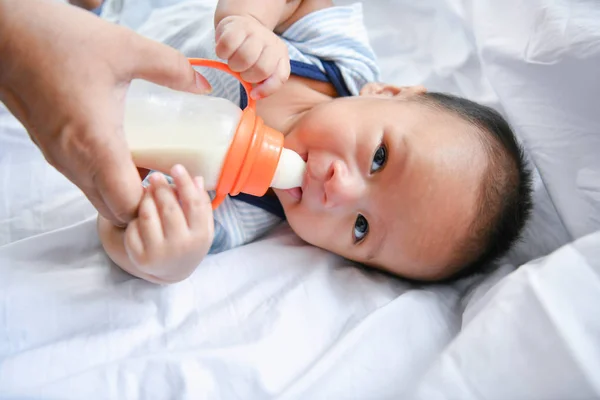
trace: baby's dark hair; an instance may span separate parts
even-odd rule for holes
[[[491,265],[506,253],[520,237],[524,226],[531,213],[532,203],[531,173],[527,167],[523,150],[509,124],[496,110],[461,97],[443,93],[430,92],[415,96],[419,102],[453,114],[475,126],[488,158],[488,165],[479,189],[476,216],[470,225],[466,236],[458,246],[456,263],[460,267],[457,272],[446,280],[454,280],[477,272]]]

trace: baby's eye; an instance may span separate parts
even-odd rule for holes
[[[374,155],[372,162],[371,169],[371,173],[377,172],[380,169],[384,166],[387,160],[387,153],[386,149],[384,145],[380,145],[377,149]]]
[[[369,228],[369,226],[368,222],[364,216],[360,214],[359,213],[355,221],[353,232],[355,243],[359,242],[365,238],[368,232]]]

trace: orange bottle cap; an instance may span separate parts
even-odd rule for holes
[[[244,110],[224,162],[216,189],[216,195],[212,202],[212,208],[215,209],[220,205],[227,195],[237,195],[242,192],[250,195],[261,196],[265,194],[269,188],[277,167],[283,146],[284,138],[283,134],[265,125],[262,119],[256,115],[256,101],[249,96],[253,86],[241,78],[240,74],[233,71],[224,63],[218,61],[198,58],[189,58],[190,65],[215,68],[230,74],[240,81],[246,92],[248,100],[247,106]]]

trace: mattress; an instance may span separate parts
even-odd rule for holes
[[[522,141],[535,174],[535,210],[521,243],[489,273],[449,284],[417,285],[371,271],[301,242],[285,224],[260,241],[207,258],[190,278],[175,285],[159,286],[136,279],[116,268],[103,252],[95,230],[95,211],[75,186],[47,164],[19,123],[0,107],[0,398],[88,399],[387,399],[587,399],[600,397],[600,191],[600,115],[595,93],[600,93],[600,4],[592,1],[494,0],[364,0],[365,20],[386,81],[398,84],[423,84],[431,90],[453,92],[495,107],[507,116]],[[137,30],[157,12],[179,5],[176,0],[114,1],[102,16]]]

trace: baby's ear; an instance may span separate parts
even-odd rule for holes
[[[408,96],[425,93],[427,91],[425,87],[420,85],[414,86],[405,86],[401,87],[389,84],[374,82],[370,82],[363,86],[360,92],[360,96],[372,96],[395,97],[401,97]]]

